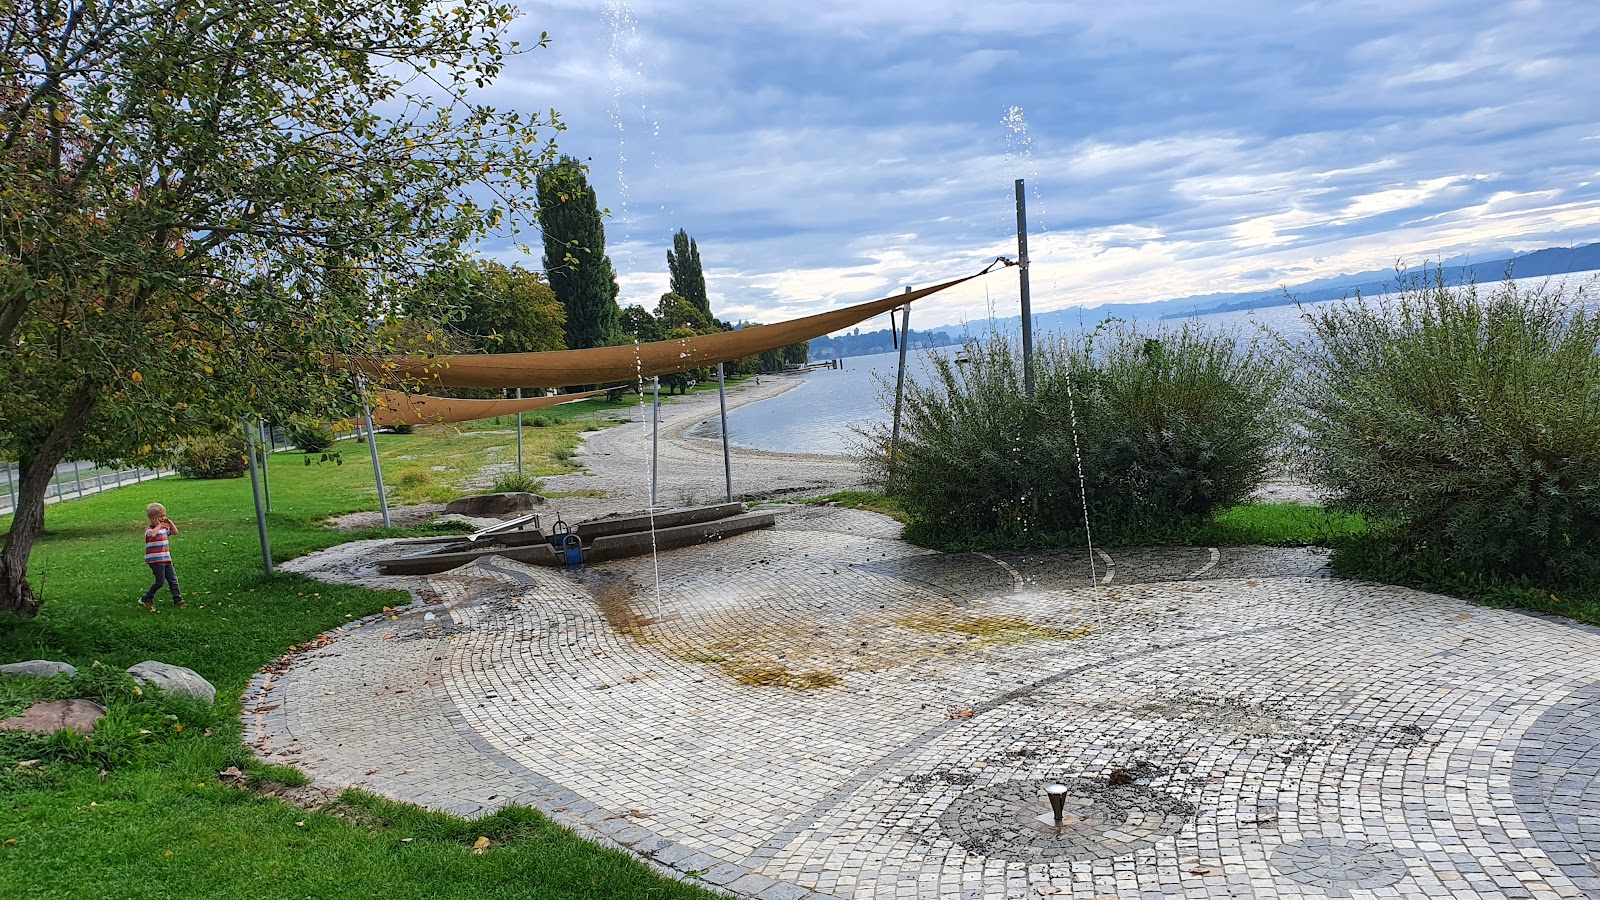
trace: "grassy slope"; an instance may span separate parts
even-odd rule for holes
[[[197,482],[170,477],[47,508],[47,535],[36,550],[32,572],[47,601],[34,621],[0,620],[0,661],[43,657],[73,662],[93,681],[97,660],[117,669],[150,658],[194,668],[219,688],[216,711],[145,695],[112,694],[108,733],[83,746],[15,737],[0,738],[0,843],[0,894],[33,898],[238,897],[692,897],[704,892],[659,878],[630,858],[580,841],[527,810],[514,810],[472,823],[348,792],[344,818],[312,813],[220,783],[216,774],[228,765],[253,766],[240,741],[237,697],[258,667],[316,634],[404,599],[404,594],[325,585],[284,572],[267,579],[260,568],[248,479]],[[271,462],[273,552],[281,560],[353,538],[315,525],[322,517],[372,506],[371,469],[359,447],[344,443],[345,465],[304,465],[299,454],[277,454]],[[397,502],[428,498],[483,461],[515,459],[509,434],[379,436],[387,480],[396,482]],[[150,501],[164,502],[183,533],[173,542],[176,564],[190,609],[145,613],[134,601],[149,579],[141,558],[142,509]],[[569,424],[525,431],[525,452],[533,471],[561,471],[557,448],[570,446],[583,426]],[[55,681],[15,680],[0,695],[0,711],[10,713],[34,696],[85,693]],[[480,834],[496,841],[482,856],[467,849]],[[119,748],[126,757],[103,778],[96,773]],[[36,757],[44,764],[19,770],[18,763]],[[426,478],[406,479],[406,471],[427,472]]]

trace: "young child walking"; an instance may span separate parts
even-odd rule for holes
[[[159,503],[151,503],[147,508],[148,527],[145,531],[145,563],[150,566],[155,583],[140,597],[140,602],[149,612],[155,612],[154,595],[165,585],[169,588],[175,607],[183,608],[187,605],[182,599],[171,556],[170,538],[178,533],[177,527],[168,516],[165,507]]]

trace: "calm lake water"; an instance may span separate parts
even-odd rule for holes
[[[898,353],[845,358],[843,370],[819,370],[802,376],[804,383],[770,399],[743,406],[728,413],[730,444],[744,448],[781,452],[836,455],[851,452],[857,439],[854,428],[890,421]],[[1290,336],[1306,332],[1299,308],[1289,306],[1200,317],[1196,320],[1207,328],[1233,329],[1242,335],[1253,334],[1259,325]],[[920,378],[927,369],[929,354],[954,355],[960,347],[946,347],[929,350],[911,350],[907,363],[907,380]],[[714,417],[691,430],[690,435],[715,439],[721,435],[720,421]],[[1183,320],[1169,320],[1148,325],[1180,326]],[[1099,320],[1088,310],[1084,319],[1091,326]]]

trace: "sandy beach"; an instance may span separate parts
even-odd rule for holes
[[[547,492],[600,492],[604,496],[576,496],[552,501],[562,510],[581,517],[643,508],[649,505],[651,438],[649,396],[626,412],[629,423],[586,434],[576,460],[586,471],[544,479]],[[658,506],[669,507],[721,502],[726,496],[721,441],[690,437],[688,431],[719,413],[716,390],[662,400],[659,444]],[[777,453],[732,447],[731,451],[734,499],[749,500],[810,496],[865,486],[859,465],[846,456]],[[800,376],[762,376],[759,385],[752,379],[727,388],[729,410],[778,395],[803,383]]]

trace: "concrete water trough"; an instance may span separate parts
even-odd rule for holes
[[[576,541],[581,563],[600,562],[710,542],[738,533],[774,525],[774,514],[769,512],[749,513],[741,502],[661,511],[651,516],[648,512],[609,516],[575,524],[569,529],[554,525],[550,532],[534,527],[496,532],[477,541],[456,540],[418,554],[378,562],[378,571],[385,575],[420,575],[448,571],[485,556],[496,555],[533,565],[558,566],[573,564],[564,549]]]

